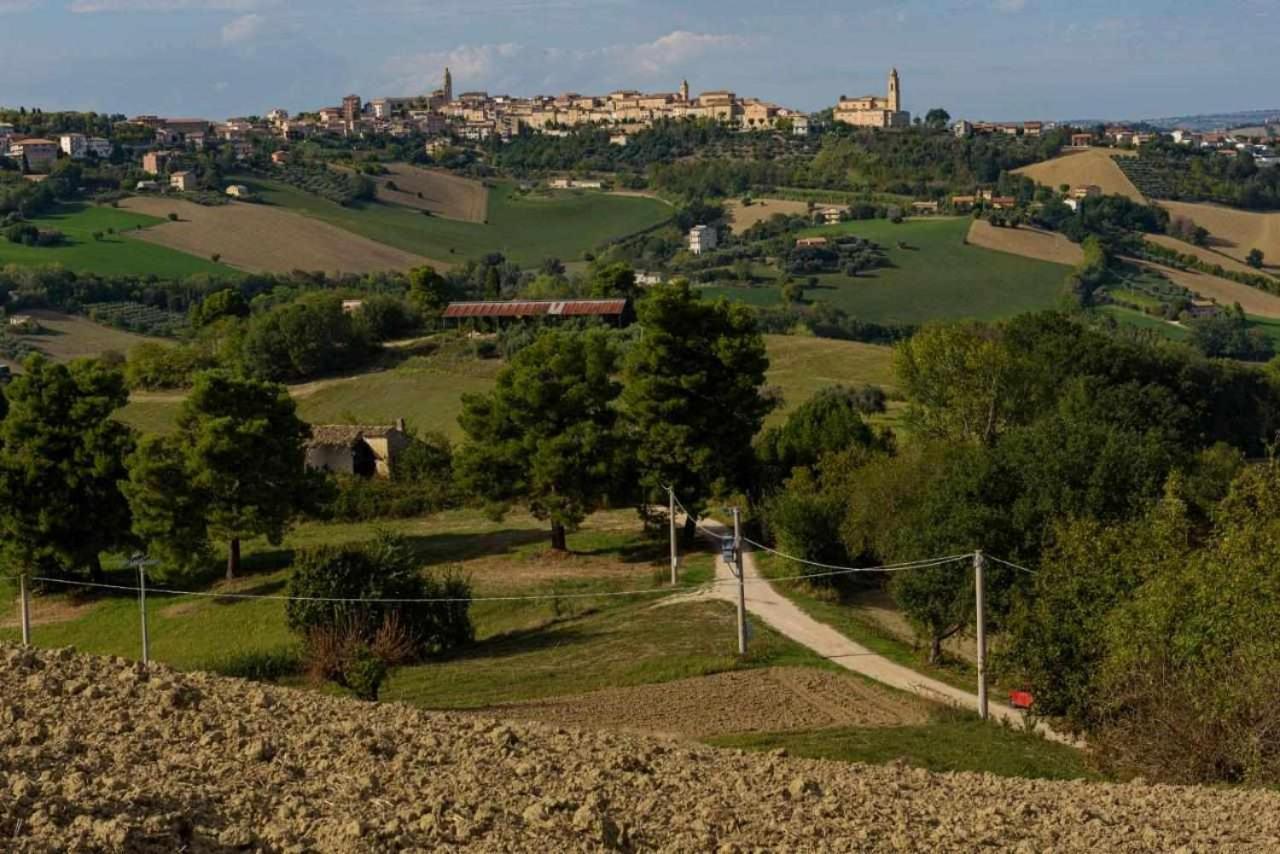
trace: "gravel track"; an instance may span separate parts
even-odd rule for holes
[[[0,849],[17,852],[74,851],[598,851],[602,850],[813,851],[1262,851],[1280,848],[1280,795],[1275,792],[1013,780],[973,774],[932,774],[921,770],[850,765],[726,751],[650,738],[428,713],[395,704],[370,704],[209,676],[60,651],[36,652],[0,645]]]

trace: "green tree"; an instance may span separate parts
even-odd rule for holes
[[[630,264],[623,262],[617,262],[595,270],[592,275],[590,295],[597,298],[618,298],[635,299],[639,294],[635,273]]]
[[[128,401],[122,373],[92,360],[79,360],[63,366],[36,355],[24,362],[24,371],[5,390],[9,411],[0,426],[0,530],[4,535],[4,549],[13,564],[31,570],[70,573],[87,570],[93,579],[101,579],[100,552],[127,545],[131,541],[129,506],[118,485],[126,476],[125,459],[133,447],[132,430],[111,416]]]
[[[473,496],[500,505],[522,500],[536,518],[551,522],[553,550],[566,550],[566,531],[576,528],[588,513],[597,508],[615,481],[620,463],[616,401],[621,388],[613,377],[618,357],[608,332],[597,329],[579,333],[548,330],[516,355],[498,377],[495,389],[490,394],[465,396],[459,421],[469,440],[454,459],[461,487]]]
[[[1246,261],[1248,265],[1256,269],[1260,269],[1263,265],[1264,261],[1264,253],[1259,249],[1255,248],[1250,250],[1246,257]]]
[[[761,392],[769,362],[765,346],[749,309],[723,301],[703,302],[684,280],[651,289],[638,311],[641,336],[632,346],[625,363],[623,403],[634,438],[642,485],[653,494],[671,484],[684,505],[694,514],[700,514],[713,496],[747,488],[754,462],[751,443],[774,403]],[[686,536],[692,538],[696,520],[686,521]]]
[[[128,480],[120,483],[132,509],[132,532],[146,544],[149,557],[158,561],[166,572],[182,573],[196,571],[207,564],[211,554],[205,498],[194,486],[183,446],[175,436],[146,436],[128,460]]]
[[[250,306],[238,289],[226,288],[215,292],[207,297],[197,306],[192,310],[192,321],[194,326],[203,326],[225,317],[247,317],[250,312]]]
[[[767,429],[757,442],[757,453],[766,490],[788,476],[794,468],[803,466],[812,467],[826,454],[842,451],[852,446],[860,446],[885,451],[891,450],[893,445],[891,434],[877,434],[863,419],[864,412],[875,411],[877,402],[882,412],[883,404],[871,388],[856,390],[841,386],[832,386],[823,389],[788,415],[783,425]]]
[[[926,114],[924,120],[925,124],[930,128],[939,129],[946,128],[950,121],[951,117],[948,111],[942,108],[932,108]]]
[[[431,266],[421,266],[408,271],[409,287],[408,298],[410,302],[425,318],[438,318],[453,297],[448,281]]]
[[[191,501],[204,507],[208,533],[229,544],[226,576],[233,579],[239,571],[241,539],[262,535],[277,545],[293,519],[319,497],[317,477],[305,469],[305,443],[311,429],[297,417],[295,402],[281,385],[234,376],[224,371],[211,371],[199,375],[178,416],[173,451],[162,445],[147,446],[148,459],[139,459],[134,501],[159,500],[176,507]],[[167,476],[168,467],[180,465],[186,470],[186,478],[179,482]],[[154,537],[158,527],[144,521],[147,531]]]

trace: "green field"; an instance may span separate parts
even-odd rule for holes
[[[41,266],[60,265],[69,270],[104,275],[155,275],[163,277],[185,276],[200,273],[238,277],[237,271],[212,261],[144,241],[121,236],[122,232],[145,228],[163,222],[157,218],[114,208],[67,203],[52,213],[30,220],[41,229],[57,229],[67,236],[68,244],[54,247],[27,247],[0,239],[0,265]],[[104,232],[113,228],[117,233],[96,241],[93,237],[94,232]]]
[[[829,302],[861,320],[884,323],[915,324],[944,319],[997,319],[1054,306],[1069,267],[967,245],[964,240],[971,222],[966,218],[930,218],[911,220],[896,225],[886,220],[853,221],[834,226],[819,227],[800,232],[804,236],[852,234],[874,241],[884,248],[892,266],[851,278],[842,274],[820,274],[818,288],[806,292],[806,299]],[[750,288],[720,287],[706,289],[708,293],[759,304],[775,304],[781,299],[777,287],[767,286]]]
[[[489,191],[487,222],[478,223],[428,216],[405,207],[380,203],[367,203],[346,207],[280,183],[256,178],[240,178],[265,202],[290,209],[403,250],[451,264],[498,251],[519,265],[532,266],[551,256],[571,261],[606,241],[638,232],[663,222],[671,217],[671,207],[655,199],[582,191],[559,191],[546,195],[519,196],[513,184],[501,183]]]
[[[457,423],[462,394],[488,391],[504,363],[495,359],[460,359],[449,357],[414,357],[394,369],[310,384],[295,390],[300,416],[311,423],[390,423],[401,416],[416,430],[441,432],[455,441],[463,437]],[[811,337],[771,335],[765,336],[771,364],[766,383],[782,392],[783,405],[771,415],[768,423],[774,424],[820,389],[834,384],[892,386],[892,350],[887,347]],[[179,394],[136,396],[120,414],[121,419],[145,432],[164,432],[171,428],[180,404]]]

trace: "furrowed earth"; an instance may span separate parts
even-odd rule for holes
[[[725,751],[673,740],[418,711],[398,704],[372,704],[111,659],[80,656],[69,650],[38,652],[5,645],[0,651],[0,833],[8,850],[192,851],[600,850],[1010,851],[1261,851],[1280,847],[1280,793],[1258,790],[1031,781],[961,773],[942,775],[894,766],[874,767]]]

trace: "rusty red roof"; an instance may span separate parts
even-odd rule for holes
[[[444,310],[443,318],[488,317],[592,316],[610,316],[621,315],[625,312],[627,301],[623,299],[600,299],[592,300],[500,301],[453,302]]]

